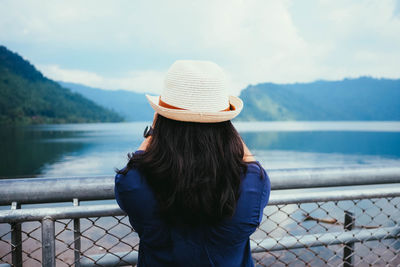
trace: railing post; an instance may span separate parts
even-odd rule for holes
[[[74,226],[74,259],[75,267],[80,267],[80,260],[81,244],[80,225],[80,218],[77,218],[73,220]],[[79,200],[76,198],[74,198],[73,201],[73,206],[79,206]]]
[[[55,265],[55,223],[53,219],[49,216],[47,216],[43,218],[42,223],[42,266],[45,267],[54,267]]]
[[[11,236],[12,256],[12,262],[13,266],[18,267],[22,267],[22,240],[21,223],[11,223]],[[21,208],[21,204],[16,202],[12,202],[11,209],[14,210],[19,209]]]
[[[354,245],[354,242],[346,242],[348,243],[344,243],[343,256],[343,267],[349,267],[353,266]],[[348,231],[352,230],[355,224],[355,219],[353,213],[350,212],[345,210],[344,217],[344,227],[345,231]]]

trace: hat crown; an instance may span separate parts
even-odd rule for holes
[[[229,106],[229,96],[227,91],[226,78],[224,72],[217,64],[208,61],[178,60],[171,66],[166,75],[163,91],[161,95],[161,100],[166,103],[172,106],[183,109],[200,112],[216,112],[227,109]]]

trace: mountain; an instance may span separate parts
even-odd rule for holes
[[[346,79],[338,81],[319,81],[308,83],[282,84],[266,83],[255,85],[250,85],[241,92],[240,96],[244,102],[244,109],[237,119],[242,121],[249,120],[376,120],[400,120],[400,80],[386,79],[377,79],[369,77],[362,77],[355,79]],[[59,82],[63,87],[71,89],[73,92],[77,92],[99,104],[115,111],[122,115],[127,121],[151,120],[153,112],[144,95],[130,91],[118,90],[114,91],[99,89],[73,83]]]
[[[153,117],[154,111],[149,104],[144,93],[136,93],[131,91],[121,90],[107,90],[95,88],[79,84],[66,82],[57,82],[62,86],[71,90],[71,91],[79,93],[98,104],[108,108],[117,112],[122,116],[128,121],[151,121]]]
[[[282,84],[266,83],[255,85],[250,85],[241,92],[240,96],[244,103],[244,108],[241,114],[238,116],[238,120],[380,120],[384,121],[393,120],[400,120],[400,79],[377,79],[369,77],[361,77],[354,79],[346,79],[339,81],[319,81],[308,83]]]
[[[68,89],[62,87],[57,83],[45,77],[31,64],[16,53],[12,52],[3,46],[0,46],[0,123],[6,123],[10,124],[17,123],[69,123],[92,122],[114,122],[124,120],[118,114],[99,105],[77,93],[73,93]]]

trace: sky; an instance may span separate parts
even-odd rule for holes
[[[155,1],[115,0],[111,1],[99,0],[40,0],[0,0],[0,44],[24,57],[51,79],[78,83],[104,89],[124,89],[139,92],[161,93],[164,77],[170,65],[177,59],[212,60],[226,71],[231,93],[237,96],[247,85],[265,82],[285,83],[306,82],[317,80],[337,80],[349,77],[370,76],[380,78],[400,78],[400,0],[338,0],[332,1],[248,0],[244,1],[232,0],[187,1],[181,0]]]

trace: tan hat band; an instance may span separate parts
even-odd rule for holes
[[[166,103],[160,99],[162,98],[160,96],[159,101],[159,105],[165,108],[181,110],[186,110],[184,109],[170,105],[171,104]],[[228,111],[235,110],[235,107],[234,106],[230,104],[228,108],[223,110],[220,111]]]

